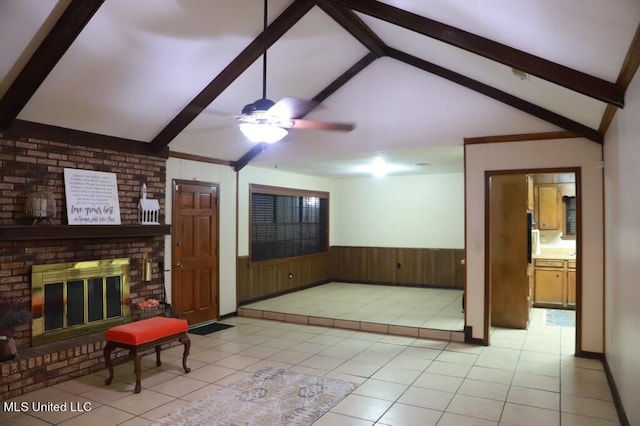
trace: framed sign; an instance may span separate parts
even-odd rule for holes
[[[73,225],[121,225],[116,173],[64,168],[64,177],[68,224]]]

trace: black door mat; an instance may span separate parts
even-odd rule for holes
[[[215,322],[204,325],[188,329],[188,333],[199,335],[207,335],[219,331],[229,328],[233,327],[233,325],[226,324]]]

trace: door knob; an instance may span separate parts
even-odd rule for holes
[[[179,261],[176,265],[177,268],[181,269],[183,268],[183,264],[180,262]]]

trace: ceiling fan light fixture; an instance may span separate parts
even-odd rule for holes
[[[385,161],[382,157],[378,156],[369,163],[365,165],[360,166],[355,169],[357,172],[366,173],[370,174],[378,178],[380,178],[393,173],[405,172],[409,170],[409,169],[406,165],[389,163]]]
[[[242,115],[250,115],[258,113],[266,113],[271,107],[276,104],[271,100],[266,98],[261,98],[252,103],[245,105],[242,110]]]
[[[247,122],[239,124],[239,127],[242,133],[251,141],[255,143],[262,142],[270,144],[275,143],[283,139],[289,132],[285,129],[267,122],[257,123],[252,123]]]

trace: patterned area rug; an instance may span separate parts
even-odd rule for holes
[[[547,309],[545,312],[545,323],[548,325],[568,327],[575,327],[575,311],[571,310],[555,310]]]
[[[254,372],[252,377],[231,384],[198,401],[192,402],[171,414],[148,424],[153,425],[182,425],[187,426],[208,425],[230,426],[235,425],[251,426],[282,425],[310,425],[350,393],[356,386],[352,383],[335,379],[292,372],[281,368],[270,368]]]

